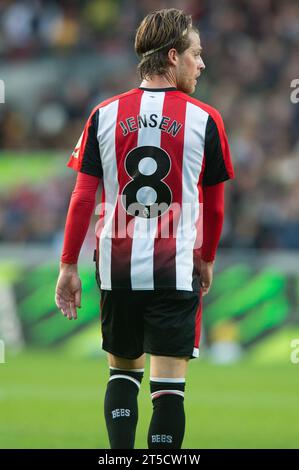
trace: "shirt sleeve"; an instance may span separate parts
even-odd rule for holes
[[[75,148],[71,155],[67,166],[79,172],[100,178],[102,178],[103,174],[99,145],[97,137],[98,121],[99,112],[98,109],[91,113],[83,131]]]
[[[61,261],[68,264],[76,264],[78,260],[79,254],[87,232],[92,214],[95,204],[96,193],[99,185],[100,180],[98,178],[79,172],[77,176],[76,184],[72,194],[65,226],[65,230],[63,247]]]
[[[207,122],[205,136],[205,164],[203,176],[203,185],[206,186],[214,185],[222,182],[226,180],[234,178],[234,171],[231,159],[230,151],[228,142],[222,118],[218,112],[215,109],[213,115],[209,115]]]
[[[224,217],[224,183],[203,187],[203,240],[201,257],[204,261],[209,262],[214,260],[216,256],[216,253],[220,239],[223,225]]]

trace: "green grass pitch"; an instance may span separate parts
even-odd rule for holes
[[[92,359],[82,359],[72,358],[54,350],[51,352],[27,351],[16,356],[8,355],[5,364],[0,364],[0,448],[109,448],[103,417],[103,401],[108,374],[105,356]],[[223,366],[215,366],[200,360],[190,361],[185,397],[186,431],[183,448],[299,448],[299,407],[298,403],[299,377],[299,365],[254,365],[244,362],[237,365]],[[139,421],[136,438],[136,448],[146,448],[146,436],[151,413],[151,404],[148,385],[149,369],[149,362],[139,396]]]

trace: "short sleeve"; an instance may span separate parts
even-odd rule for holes
[[[203,185],[208,186],[217,184],[229,179],[234,179],[234,171],[231,159],[229,146],[222,119],[219,113],[214,110],[213,116],[209,115],[207,122],[205,136],[205,164],[203,178]]]
[[[103,174],[99,145],[97,137],[98,119],[99,111],[97,110],[92,112],[88,120],[76,146],[72,153],[67,166],[77,171],[97,177],[102,178]]]

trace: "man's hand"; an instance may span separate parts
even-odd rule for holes
[[[60,272],[57,283],[56,287],[56,291],[55,300],[57,306],[61,311],[65,317],[66,317],[70,320],[73,319],[77,319],[77,307],[80,308],[81,306],[81,290],[82,292],[81,283],[77,269],[77,265],[73,264],[67,264],[61,263],[60,268]]]
[[[202,288],[202,295],[204,296],[208,293],[212,283],[213,277],[213,273],[214,261],[208,262],[201,260],[200,265],[200,277]]]

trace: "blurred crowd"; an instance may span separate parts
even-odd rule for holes
[[[225,247],[279,249],[299,249],[299,105],[291,102],[291,81],[299,77],[299,0],[182,0],[178,1],[138,0],[45,1],[41,0],[10,1],[0,0],[0,63],[12,78],[11,83],[16,89],[8,103],[0,104],[0,150],[54,149],[65,150],[67,156],[76,142],[91,108],[103,99],[138,85],[133,45],[136,28],[141,19],[151,10],[163,7],[179,7],[192,14],[194,23],[200,30],[206,68],[198,84],[195,97],[216,107],[223,116],[231,147],[237,180],[227,184],[225,224],[221,244]],[[35,241],[53,241],[62,232],[69,191],[73,180],[70,176],[66,183],[65,178],[47,182],[40,188],[20,187],[8,197],[0,192],[0,240]],[[63,74],[63,81],[45,85],[41,92],[25,96],[24,102],[17,98],[17,88],[26,87],[17,76],[24,78],[24,70],[36,70],[47,59],[54,69],[71,58],[76,63],[81,61],[88,73],[84,79],[79,80],[70,67]],[[108,80],[102,71],[108,61],[119,65]],[[86,57],[101,56],[101,61],[88,64]]]
[[[11,190],[0,194],[0,241],[24,243],[28,242],[43,243],[56,243],[61,241],[61,233],[73,184],[72,178],[64,178],[58,175],[38,184],[28,184],[23,183]]]

